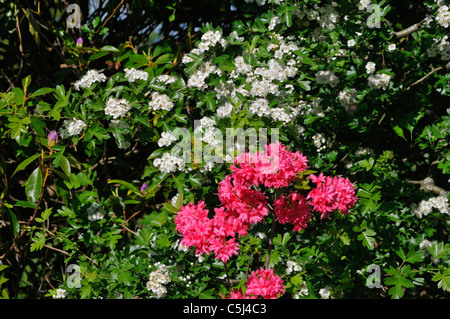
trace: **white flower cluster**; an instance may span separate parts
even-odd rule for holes
[[[360,0],[360,2],[358,4],[358,9],[361,10],[369,10],[371,5],[371,0]]]
[[[296,262],[289,260],[288,262],[287,260],[286,274],[291,274],[293,272],[300,272],[304,269],[303,268],[301,265]]]
[[[65,138],[76,135],[80,134],[86,125],[84,121],[74,118],[70,120],[64,120],[63,125],[60,129],[59,132],[59,136],[60,134],[61,138]]]
[[[437,56],[439,53],[441,56],[442,60],[446,61],[450,61],[450,42],[446,40],[449,38],[446,34],[440,41],[436,39],[432,39],[435,41],[427,51],[428,56],[432,58]]]
[[[166,94],[158,93],[159,92],[155,92],[152,94],[152,98],[149,104],[150,109],[155,110],[164,110],[169,111],[173,108],[174,104]]]
[[[368,80],[368,84],[371,89],[386,89],[389,84],[391,76],[383,73],[378,73],[374,75],[369,77]]]
[[[146,81],[147,80],[149,75],[147,72],[140,70],[134,69],[136,68],[132,68],[130,69],[125,69],[125,75],[126,79],[130,82],[134,82],[137,80],[142,80]]]
[[[446,5],[441,5],[438,10],[438,14],[436,16],[436,20],[438,24],[445,28],[448,28],[450,23],[450,14],[449,7]]]
[[[333,71],[327,70],[326,71],[322,70],[316,73],[315,79],[318,83],[322,83],[330,85],[331,87],[335,87],[339,82],[339,78],[335,75]]]
[[[352,88],[348,90],[342,90],[339,94],[339,101],[342,106],[347,110],[349,110],[350,106],[355,104],[356,103],[357,91],[354,89]]]
[[[171,133],[169,132],[164,132],[161,134],[161,138],[158,141],[159,148],[160,147],[168,146],[170,145],[175,141],[178,139]]]
[[[209,75],[214,73],[219,75],[219,77],[222,73],[222,72],[219,68],[213,65],[212,65],[210,61],[206,61],[208,62],[203,62],[199,68],[194,73],[190,75],[187,85],[189,87],[193,87],[203,91],[207,88],[207,85],[205,81],[209,76]]]
[[[185,167],[185,162],[181,158],[174,156],[171,155],[167,152],[163,154],[162,158],[156,158],[153,162],[154,166],[160,170],[161,172],[168,173],[175,172],[178,170],[183,171]]]
[[[244,58],[241,56],[237,56],[235,59],[235,68],[234,72],[237,74],[247,74],[251,72],[252,70],[252,66],[249,64],[245,63]]]
[[[252,102],[249,109],[250,112],[256,114],[261,117],[270,115],[271,111],[269,105],[269,101],[265,99],[261,98]]]
[[[419,244],[420,249],[427,255],[429,254],[429,252],[428,248],[432,246],[432,244],[429,240],[425,239]]]
[[[323,151],[326,147],[326,139],[323,133],[317,133],[312,137],[313,141],[313,142],[319,153]]]
[[[227,43],[227,42],[222,36],[222,34],[218,31],[208,31],[202,35],[200,43],[190,52],[197,55],[201,55],[212,47],[217,46],[215,45],[219,44],[224,48],[226,47]],[[185,55],[182,60],[182,63],[188,63],[194,61],[189,56]]]
[[[282,36],[278,34],[275,34],[274,37],[276,39],[277,43],[278,44],[272,43],[268,45],[268,50],[276,51],[275,52],[274,57],[277,59],[282,59],[285,54],[289,55],[293,55],[293,51],[295,51],[299,49],[299,48],[296,44],[291,42],[287,44]],[[294,76],[295,75],[297,71],[295,68],[295,72]],[[292,76],[294,75],[289,75]]]
[[[199,121],[201,125],[197,125],[194,132],[195,134],[199,139],[201,141],[208,144],[213,145],[217,145],[222,142],[224,142],[222,140],[221,131],[216,128],[216,122],[212,118],[205,116]],[[216,138],[217,136],[217,132],[220,135],[218,139]]]
[[[325,288],[320,289],[319,294],[320,295],[322,299],[329,299],[331,297],[331,293],[332,291],[331,287],[326,286]]]
[[[330,5],[329,4],[323,7],[320,7],[315,10],[312,10],[308,12],[308,16],[309,20],[316,20],[319,24],[322,29],[325,29],[334,30],[335,27],[339,20],[339,15],[337,11],[333,8],[338,4],[334,3]]]
[[[301,297],[309,295],[308,286],[304,283],[300,285],[300,290],[296,293],[293,295],[293,299],[299,299]]]
[[[322,98],[316,98],[309,104],[305,101],[300,101],[296,109],[294,109],[294,114],[306,115],[309,114],[317,116],[321,118],[325,117],[325,113],[329,110],[331,110],[329,106],[325,111],[323,108],[321,104]]]
[[[216,109],[216,114],[218,118],[222,118],[229,117],[233,109],[233,105],[229,102],[225,102],[225,103]]]
[[[164,297],[167,292],[167,288],[164,286],[171,282],[167,266],[158,262],[153,266],[157,266],[157,270],[153,271],[149,274],[149,279],[146,284],[147,290],[151,291],[154,295],[152,296],[158,299]]]
[[[448,201],[447,195],[448,194],[444,193],[438,196],[434,197],[427,200],[423,200],[417,205],[415,203],[411,205],[411,210],[412,214],[419,218],[421,218],[429,214],[433,211],[433,208],[437,210],[441,213],[450,215],[450,209]]]
[[[87,72],[81,79],[75,82],[74,86],[77,91],[81,88],[88,88],[92,86],[95,82],[102,82],[106,81],[106,76],[103,74],[94,69],[92,69]]]
[[[366,72],[369,74],[373,73],[376,69],[376,64],[373,62],[368,62],[365,67],[366,68]]]
[[[124,116],[131,108],[131,107],[129,103],[126,99],[122,98],[123,99],[118,99],[111,97],[110,97],[106,103],[106,106],[104,110],[105,114],[113,117],[113,119],[117,119]]]
[[[105,213],[104,209],[97,203],[95,202],[87,209],[88,219],[90,221],[96,221],[100,220],[104,218]]]
[[[282,123],[286,124],[290,122],[298,115],[298,110],[291,108],[292,113],[288,113],[283,107],[270,108],[269,103],[267,99],[260,98],[252,102],[248,111],[261,117],[263,116],[272,118],[275,121],[284,122]]]
[[[277,121],[282,122],[285,124],[289,123],[292,119],[293,117],[293,113],[289,114],[288,114],[284,108],[276,107],[278,108],[272,108],[271,111],[271,116],[274,121]]]
[[[277,16],[275,16],[271,18],[268,28],[269,31],[272,31],[275,27],[280,21],[280,18]]]
[[[177,80],[176,76],[166,74],[162,74],[157,77],[157,80],[165,84],[169,84],[173,83]]]
[[[177,239],[172,245],[173,249],[177,250],[181,252],[187,252],[189,249],[190,248],[186,246],[181,243],[181,240]],[[175,206],[175,203],[172,202],[172,205]]]

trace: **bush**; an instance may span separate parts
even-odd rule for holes
[[[234,21],[227,35],[222,27],[206,22],[190,48],[167,40],[139,48],[129,42],[116,46],[89,47],[82,41],[66,43],[74,57],[82,57],[86,65],[76,83],[43,87],[34,85],[31,76],[23,77],[22,84],[0,94],[2,201],[2,263],[10,265],[3,271],[10,296],[21,298],[37,297],[70,298],[217,298],[241,297],[322,298],[449,298],[450,283],[448,231],[449,227],[450,148],[448,144],[450,109],[446,103],[448,96],[450,49],[446,34],[450,12],[444,1],[424,1],[423,20],[409,28],[396,21],[403,8],[384,0],[377,5],[364,0],[335,2],[274,0],[247,2],[248,18]],[[279,157],[273,156],[274,146],[280,147]],[[102,62],[114,67],[101,71]],[[93,31],[84,26],[84,37]]]

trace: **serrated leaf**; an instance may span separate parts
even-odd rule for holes
[[[433,281],[438,281],[438,288],[440,288],[444,290],[445,291],[450,292],[450,268],[446,268],[443,272],[444,273],[436,273],[432,278]]]
[[[368,248],[369,250],[373,250],[374,248],[374,244],[375,240],[372,236],[376,235],[376,232],[370,229],[368,229],[364,231],[358,236],[359,241],[360,240],[362,240],[363,244],[363,246]]]

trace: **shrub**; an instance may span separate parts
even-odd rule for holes
[[[449,292],[448,201],[450,150],[447,142],[450,110],[447,105],[449,75],[448,8],[443,1],[423,3],[430,14],[410,28],[395,22],[401,8],[386,0],[376,5],[368,2],[271,1],[248,2],[249,19],[235,21],[227,35],[222,27],[206,23],[190,48],[184,51],[164,41],[140,49],[128,42],[116,47],[91,48],[71,43],[71,52],[87,54],[87,66],[72,86],[34,87],[31,76],[23,77],[22,84],[0,94],[2,194],[1,216],[6,226],[2,231],[2,259],[14,266],[4,270],[7,278],[15,277],[17,284],[8,287],[16,297],[115,298],[215,298],[243,297],[346,298],[415,297],[446,298]],[[45,277],[45,290],[32,287]],[[106,62],[113,67],[102,71],[100,62]]]

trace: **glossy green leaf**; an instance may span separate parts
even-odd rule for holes
[[[30,202],[36,203],[38,200],[40,196],[42,189],[42,173],[40,168],[38,166],[32,173],[29,177],[26,183],[25,189],[26,197],[27,195],[27,200]]]

